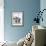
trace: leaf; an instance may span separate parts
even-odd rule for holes
[[[36,21],[36,18],[34,18],[34,21]]]
[[[43,22],[43,17],[42,20]]]

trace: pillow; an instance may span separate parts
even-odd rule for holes
[[[31,45],[33,41],[33,36],[30,32],[26,35],[23,46],[31,46]]]
[[[17,46],[23,46],[25,38],[26,37],[22,38],[17,42]]]

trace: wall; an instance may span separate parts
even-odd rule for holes
[[[5,0],[0,0],[0,42],[4,41],[4,4],[3,1]]]
[[[5,2],[4,6],[5,4],[4,15],[4,21],[5,19],[4,23],[5,29],[4,28],[5,34],[4,32],[5,38],[5,40],[10,41],[17,41],[21,38],[25,36],[30,30],[31,32],[33,18],[36,17],[35,11],[36,12],[38,12],[40,8],[40,0],[7,0],[3,1]],[[14,28],[11,24],[11,18],[13,10],[14,11],[24,11],[24,26],[20,27],[16,27],[16,25]]]

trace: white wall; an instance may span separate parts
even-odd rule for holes
[[[3,42],[4,40],[4,0],[0,0],[0,42]]]

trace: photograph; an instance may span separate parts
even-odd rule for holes
[[[12,12],[12,25],[15,26],[22,26],[23,24],[23,12]]]

